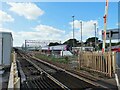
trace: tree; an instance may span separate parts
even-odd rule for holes
[[[95,38],[96,38],[96,43],[100,42],[99,41],[97,37],[92,37],[90,38],[88,38],[85,43],[86,44],[88,45],[86,46],[91,46],[95,47]]]
[[[117,45],[120,45],[120,42],[118,42]]]
[[[52,43],[52,41],[49,45],[49,46],[53,46],[60,45],[58,42]]]
[[[68,46],[73,47],[73,40],[74,40],[74,46],[77,46],[77,43],[80,42],[75,39],[69,39],[69,40],[66,41],[62,44],[70,45]]]
[[[102,43],[99,43],[99,49],[102,50]]]
[[[95,37],[90,37],[92,38],[88,38],[86,41],[87,43],[94,42],[95,42]],[[98,37],[96,37],[96,43],[98,41]]]

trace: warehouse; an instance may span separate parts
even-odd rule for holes
[[[0,69],[4,67],[6,67],[10,66],[10,62],[11,60],[10,61],[11,57],[11,52],[13,44],[13,40],[12,35],[10,32],[0,32]]]

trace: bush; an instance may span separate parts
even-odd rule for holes
[[[68,56],[65,56],[65,60],[68,61]]]

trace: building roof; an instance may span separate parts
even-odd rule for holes
[[[11,35],[11,36],[13,40],[12,33],[10,32],[1,32],[0,30],[0,34],[7,34]]]

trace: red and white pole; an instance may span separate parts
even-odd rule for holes
[[[103,16],[104,20],[104,25],[103,38],[103,42],[102,53],[106,52],[105,51],[106,38],[106,32],[107,26],[107,22],[108,10],[108,0],[106,0],[105,13],[104,18]]]

